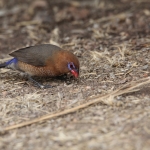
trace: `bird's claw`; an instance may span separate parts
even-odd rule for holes
[[[38,87],[42,89],[52,88],[54,86],[48,85],[43,85],[37,82],[34,84],[37,88]]]
[[[48,85],[40,85],[38,86],[42,89],[52,88],[54,86]]]

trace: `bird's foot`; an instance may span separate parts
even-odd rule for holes
[[[54,86],[48,85],[41,85],[41,84],[37,87],[40,87],[42,89],[52,88]]]
[[[28,77],[29,81],[33,82],[35,86],[42,89],[51,88],[53,87],[50,85],[43,85],[38,82],[31,77],[30,76]]]

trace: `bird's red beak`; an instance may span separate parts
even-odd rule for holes
[[[71,72],[75,78],[78,78],[79,74],[80,73],[76,70],[73,70],[72,68]]]

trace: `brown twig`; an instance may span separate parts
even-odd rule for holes
[[[148,78],[144,78],[138,81],[136,81],[129,83],[122,87],[114,91],[113,91],[106,95],[99,95],[88,99],[89,101],[90,99],[90,101],[84,104],[82,104],[73,108],[67,109],[68,110],[63,110],[63,111],[52,114],[45,115],[41,117],[28,121],[21,123],[15,125],[9,126],[3,129],[3,131],[7,131],[18,128],[22,127],[36,123],[47,120],[48,119],[57,118],[55,117],[60,117],[60,116],[75,112],[78,110],[88,107],[88,106],[102,102],[103,103],[107,103],[106,101],[111,97],[115,97],[120,95],[133,92],[138,90],[140,90],[136,88],[140,88],[138,87],[145,85],[150,83],[150,77],[146,77]]]

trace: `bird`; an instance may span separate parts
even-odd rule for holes
[[[45,86],[39,83],[32,78],[33,77],[35,76],[40,77],[53,77],[60,76],[66,74],[70,72],[75,78],[78,78],[79,76],[79,66],[80,66],[78,58],[71,52],[63,49],[55,45],[49,44],[41,44],[39,45],[31,46],[19,49],[20,50],[13,51],[12,53],[8,54],[13,57],[13,58],[5,62],[0,64],[0,68],[6,68],[20,71],[27,75],[28,79],[33,82],[38,86],[41,88],[44,88]]]

